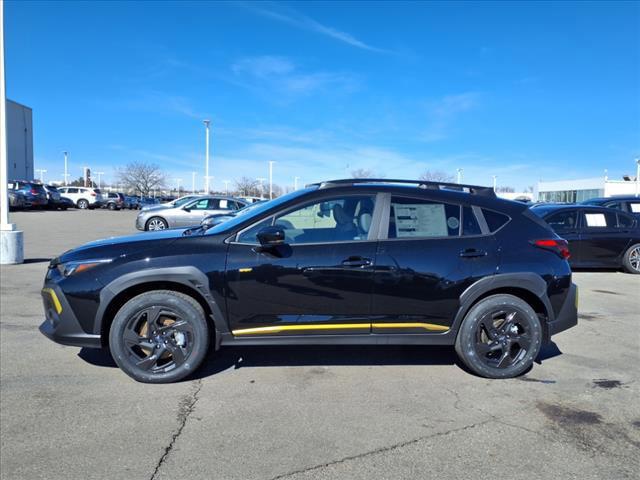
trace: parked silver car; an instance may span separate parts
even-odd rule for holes
[[[162,230],[168,228],[196,226],[200,224],[204,217],[214,214],[218,214],[231,213],[249,204],[244,200],[221,196],[200,196],[178,206],[170,206],[160,205],[146,209],[140,211],[136,219],[136,228],[140,230]]]

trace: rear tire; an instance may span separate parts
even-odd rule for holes
[[[80,199],[79,201],[78,199],[77,206],[78,208],[84,210],[89,208],[89,203],[88,201],[84,199]]]
[[[631,246],[625,253],[623,259],[623,264],[624,268],[628,273],[635,274],[640,274],[640,243]]]
[[[193,373],[203,362],[209,350],[210,333],[203,308],[197,301],[188,295],[170,290],[156,290],[141,294],[128,301],[117,313],[112,323],[109,335],[109,346],[114,360],[125,373],[137,381],[147,383],[167,383],[179,381]]]
[[[115,203],[109,203],[108,205],[108,209],[112,211],[118,210],[117,209],[117,207]]]
[[[462,362],[474,373],[483,377],[496,379],[517,377],[530,369],[541,348],[542,340],[542,327],[536,313],[528,303],[518,297],[507,294],[498,294],[484,298],[471,308],[464,318],[457,335],[455,349]]]

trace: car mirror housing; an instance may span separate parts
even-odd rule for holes
[[[260,230],[256,235],[258,240],[263,247],[269,247],[283,245],[285,244],[285,235],[284,231],[281,227],[273,226],[268,226]]]

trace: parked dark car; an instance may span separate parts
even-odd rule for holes
[[[640,197],[632,196],[613,196],[611,197],[606,197],[592,198],[581,203],[584,205],[588,205],[601,206],[609,208],[615,208],[640,217]]]
[[[162,383],[180,380],[200,367],[212,342],[216,349],[225,345],[392,344],[452,345],[470,371],[492,379],[517,376],[530,369],[544,341],[577,323],[576,287],[571,280],[567,243],[523,204],[497,199],[491,188],[418,181],[351,179],[314,184],[255,207],[248,215],[239,215],[208,230],[202,226],[145,233],[93,242],[65,253],[50,262],[42,293],[46,317],[39,330],[61,344],[98,348],[108,346],[114,359],[123,371],[138,381]]]
[[[26,203],[25,196],[20,192],[12,190],[8,190],[9,205],[9,209],[12,211],[24,209],[26,207]]]
[[[69,208],[75,208],[76,206],[72,199],[62,196],[61,197],[61,201],[60,199],[61,204],[60,208],[63,210],[67,210]]]
[[[137,196],[125,196],[125,208],[127,208],[131,210],[136,209],[140,209],[140,202]]]
[[[48,200],[46,192],[42,185],[37,183],[19,180],[8,181],[8,189],[14,191],[21,193],[24,197],[26,203],[26,207],[31,208],[45,208],[48,204]]]
[[[47,203],[48,208],[52,209],[56,209],[60,208],[64,210],[68,207],[61,200],[61,195],[56,186],[43,184],[43,187],[47,195],[48,205]]]
[[[126,203],[125,200],[125,196],[123,193],[115,192],[110,192],[102,195],[105,199],[104,208],[111,210],[119,210],[125,208]]]
[[[640,274],[640,231],[639,220],[631,214],[605,207],[579,205],[538,205],[530,209],[546,221],[556,233],[568,241],[571,254],[570,262],[573,268],[623,268],[629,273]]]

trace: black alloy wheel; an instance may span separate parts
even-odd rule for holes
[[[459,330],[455,345],[457,353],[465,365],[476,374],[490,378],[511,378],[522,374],[530,368],[538,354],[542,343],[542,328],[537,314],[524,300],[509,294],[499,294],[485,298],[472,307],[465,317]]]
[[[200,304],[190,296],[170,290],[158,290],[145,293],[133,298],[122,307],[114,319],[109,336],[109,345],[115,361],[122,370],[136,380],[149,383],[165,383],[180,380],[195,371],[205,358],[209,343],[209,331],[203,310]]]

